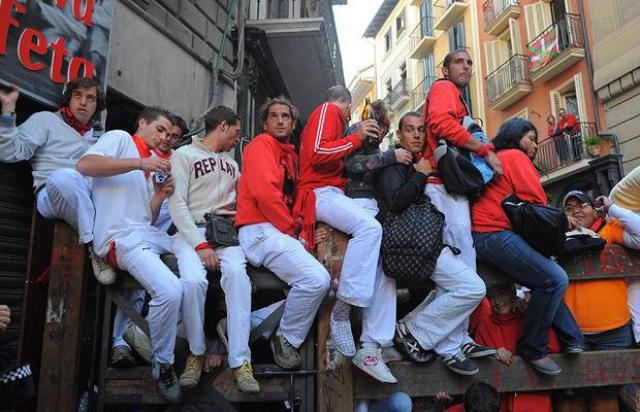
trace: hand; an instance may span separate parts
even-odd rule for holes
[[[405,149],[401,148],[394,150],[395,155],[396,163],[408,165],[412,163],[413,159],[413,157],[412,153]]]
[[[155,156],[145,158],[141,158],[140,165],[141,169],[145,172],[170,172],[171,166],[169,161]]]
[[[329,231],[324,227],[320,227],[315,229],[314,234],[314,238],[316,245],[325,241],[329,234]]]
[[[612,204],[609,198],[605,196],[599,196],[599,197],[595,199],[595,204],[598,205],[602,205],[603,211],[606,213],[608,213],[609,208]]]
[[[219,264],[219,259],[217,255],[213,249],[202,249],[197,251],[202,263],[207,269],[214,270],[218,268]]]
[[[426,175],[432,172],[433,170],[429,161],[427,158],[422,158],[419,162],[415,164],[415,170]]]
[[[572,216],[567,216],[570,230],[576,230],[581,231],[582,229],[582,227],[579,220],[576,218]]]
[[[379,134],[379,130],[377,122],[373,119],[370,119],[359,122],[355,132],[362,141],[364,141],[370,137],[377,139]]]
[[[448,403],[446,402],[451,402],[453,401],[453,397],[450,396],[450,395],[443,391],[438,391],[435,397],[435,398],[437,402]]]
[[[19,90],[16,85],[12,85],[8,87],[8,89],[4,87],[0,87],[0,102],[2,109],[3,114],[7,114],[15,112],[16,103],[18,99],[19,95]]]
[[[206,353],[204,361],[203,370],[206,374],[207,373],[211,372],[213,369],[217,368],[222,364],[223,360],[223,356],[219,354],[207,354]]]
[[[498,348],[495,356],[497,360],[498,360],[504,363],[509,366],[512,364],[513,359],[513,355],[510,351],[505,348],[501,347],[503,348]]]
[[[502,163],[498,157],[493,151],[489,151],[488,155],[484,158],[489,164],[497,175],[502,175],[503,173],[503,168]]]
[[[8,306],[4,305],[0,305],[0,331],[4,331],[10,323],[11,321],[11,312]]]
[[[528,302],[526,300],[522,299],[515,299],[515,300],[512,307],[513,307],[513,311],[515,311],[519,312],[523,314],[525,313],[528,306]]]

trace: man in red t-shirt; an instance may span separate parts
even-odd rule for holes
[[[575,134],[576,130],[577,123],[577,118],[573,114],[568,112],[564,108],[560,108],[558,113],[559,119],[558,127],[561,132],[565,132],[571,134]]]
[[[350,114],[352,97],[348,89],[343,86],[334,86],[328,90],[325,102],[312,112],[302,133],[300,156],[300,177],[296,198],[294,216],[302,221],[301,237],[309,250],[313,250],[313,228],[316,221],[321,221],[351,236],[344,257],[337,296],[337,301],[330,318],[331,336],[338,351],[349,357],[354,356],[356,352],[349,316],[351,306],[369,307],[373,301],[382,231],[380,223],[352,199],[345,195],[346,179],[344,175],[346,157],[361,147],[364,140],[370,136],[377,138],[378,128],[376,121],[372,119],[360,122],[354,134],[344,137],[344,130]]]

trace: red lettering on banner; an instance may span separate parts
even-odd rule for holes
[[[50,78],[56,83],[64,83],[66,79],[62,74],[62,65],[65,57],[68,53],[64,46],[65,46],[64,38],[60,37],[55,41],[51,43],[52,53],[52,58],[50,72]]]
[[[40,71],[46,67],[44,63],[40,62],[33,62],[31,59],[31,51],[41,56],[46,55],[48,50],[46,38],[42,33],[32,28],[27,28],[22,33],[18,42],[18,55],[20,63],[26,68],[33,71]]]
[[[19,28],[19,22],[11,16],[12,9],[15,8],[16,12],[21,14],[25,14],[26,10],[25,6],[15,0],[0,0],[0,54],[6,54],[6,46],[8,33],[10,25]]]
[[[77,57],[73,57],[69,64],[67,75],[67,79],[74,79],[78,77],[84,77],[93,78],[94,70],[94,65],[89,61],[83,58]],[[84,70],[81,76],[79,72],[82,68]]]
[[[92,27],[92,20],[94,5],[94,0],[73,0],[73,14],[76,19],[81,21],[88,27]],[[56,6],[60,8],[60,9],[64,9],[67,3],[67,0],[56,0]],[[85,2],[86,4],[83,11],[82,7]]]

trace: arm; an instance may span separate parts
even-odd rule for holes
[[[624,240],[624,246],[634,249],[640,249],[640,215],[637,214],[629,210],[616,205],[611,205],[608,209],[608,214],[622,223],[624,227],[624,232],[623,236]]]
[[[502,157],[504,164],[508,165],[504,172],[504,176],[510,183],[516,196],[523,201],[546,206],[547,202],[546,194],[541,184],[539,175],[530,159],[523,152],[514,149]]]
[[[245,180],[250,193],[252,193],[264,216],[280,231],[287,234],[292,234],[295,227],[294,221],[289,209],[283,201],[282,182],[280,178],[281,166],[274,150],[269,144],[261,140],[256,140],[245,148],[242,174],[241,179]]]
[[[457,106],[460,100],[459,94],[455,87],[447,82],[436,82],[432,87],[429,94],[428,104],[427,127],[430,133],[438,139],[443,138],[455,146],[475,151],[480,148],[481,143],[476,140],[471,138],[471,134],[461,125],[456,116]]]
[[[83,175],[97,177],[107,177],[125,173],[136,170],[143,170],[143,158],[129,158],[121,159],[102,156],[100,155],[89,154],[82,157],[78,162],[76,166],[77,170]]]
[[[20,127],[16,127],[16,119],[15,115],[5,116],[0,116],[0,161],[8,163],[14,163],[32,158],[39,147],[43,145],[47,139],[49,130],[46,124],[52,119],[46,119],[47,113],[36,113],[27,119]],[[52,112],[50,116],[56,116]]]
[[[350,154],[361,147],[363,138],[359,131],[346,137],[342,137],[342,129],[341,131],[342,120],[338,107],[331,103],[324,103],[321,110],[317,123],[314,121],[309,123],[307,133],[305,137],[312,140],[305,143],[309,144],[313,144],[313,151],[310,161],[312,165],[319,165],[341,159]],[[360,123],[357,130],[361,130],[374,122],[374,120],[361,122]]]
[[[419,172],[415,173],[409,180],[406,180],[406,175],[405,168],[408,166],[400,165],[385,168],[381,177],[382,178],[383,196],[391,212],[401,212],[414,202],[419,195],[424,192],[426,175]]]
[[[192,248],[193,248],[207,241],[198,229],[188,207],[190,176],[190,166],[188,156],[181,151],[176,151],[171,158],[172,174],[174,185],[174,191],[169,200],[169,212],[172,220],[176,227],[183,235]]]

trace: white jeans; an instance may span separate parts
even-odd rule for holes
[[[393,345],[393,339],[395,330],[396,314],[396,281],[384,275],[382,267],[382,259],[380,255],[378,262],[372,303],[362,311],[362,332],[359,340],[364,343],[376,343],[383,347],[387,347]],[[376,199],[362,198],[355,198],[354,201],[373,217],[377,216],[379,209]]]
[[[182,285],[179,279],[174,274],[160,259],[160,254],[172,252],[171,240],[169,236],[153,227],[137,230],[115,240],[116,256],[119,267],[129,272],[151,296],[147,318],[149,325],[152,346],[156,362],[164,364],[173,364],[176,330],[182,297]]]
[[[634,339],[636,343],[640,343],[640,280],[631,278],[627,280],[628,305],[632,316],[632,323],[633,329]]]
[[[117,308],[114,318],[114,323],[112,335],[112,347],[121,346],[129,346],[124,339],[123,336],[127,328],[132,322],[128,316],[119,308]],[[128,290],[124,291],[123,296],[133,307],[136,312],[141,313],[144,305],[145,295],[146,293],[144,289],[135,289],[133,290]]]
[[[333,187],[324,187],[315,190],[316,198],[316,211],[317,221],[321,221],[347,234],[352,236],[347,246],[344,257],[337,294],[337,298],[351,305],[362,307],[368,307],[372,302],[374,295],[382,235],[382,229],[380,223],[351,198],[346,197],[340,189]]]
[[[431,278],[436,283],[435,290],[427,298],[403,319],[411,333],[425,350],[433,350],[440,355],[447,356],[455,355],[460,349],[468,335],[467,330],[469,317],[481,301],[485,294],[485,284],[479,276],[446,246],[441,253],[437,261],[436,266]]]
[[[220,262],[221,278],[220,284],[224,292],[227,311],[227,331],[229,342],[229,352],[228,363],[231,368],[241,367],[244,361],[251,362],[251,353],[249,347],[251,304],[251,283],[246,271],[246,259],[240,246],[215,249]],[[173,237],[174,252],[177,259],[181,282],[183,286],[183,301],[181,312],[186,337],[189,342],[191,352],[195,355],[205,354],[206,346],[204,331],[204,307],[207,289],[207,272],[202,264],[198,254],[188,243],[179,231]],[[203,234],[206,228],[199,228]]]
[[[47,219],[62,219],[74,228],[79,233],[79,243],[84,244],[93,241],[93,231],[95,216],[95,209],[91,199],[91,190],[90,179],[82,175],[74,169],[64,168],[52,172],[47,179],[45,187],[38,192],[36,206],[39,213]]]
[[[241,227],[239,231],[239,240],[248,261],[256,267],[263,266],[271,271],[291,287],[286,300],[285,309],[277,333],[284,336],[290,344],[297,348],[302,345],[313,323],[317,311],[329,288],[330,276],[323,266],[312,255],[307,252],[299,241],[281,232],[269,223],[261,223]]]

